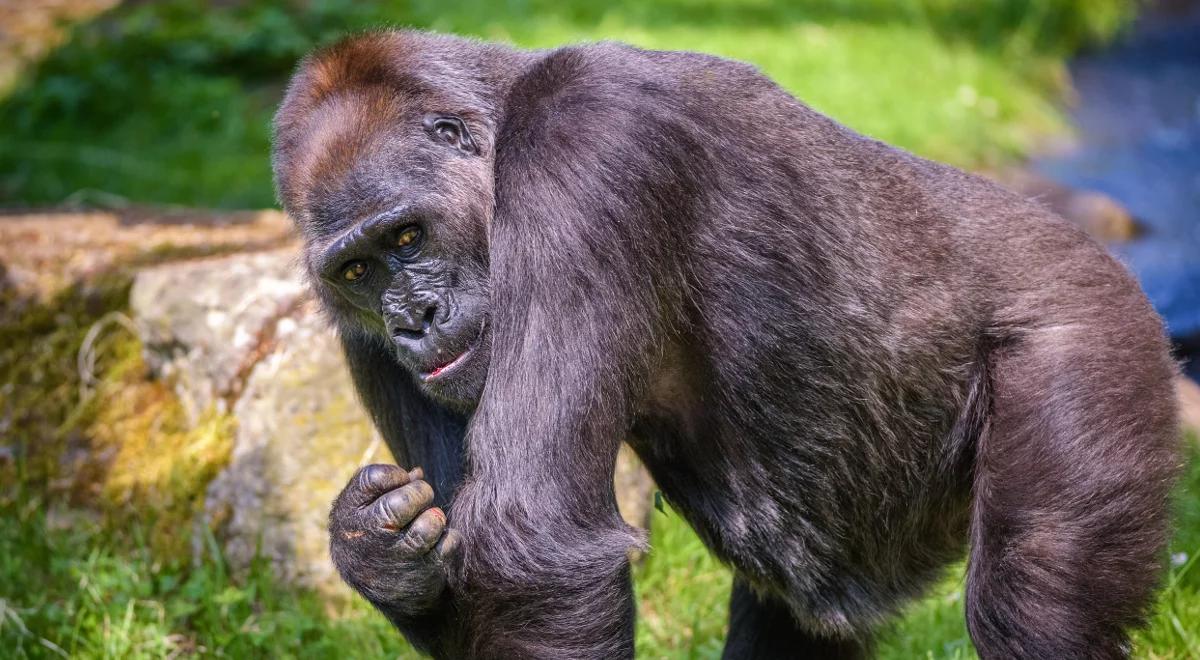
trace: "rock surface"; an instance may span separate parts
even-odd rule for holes
[[[142,333],[147,363],[158,377],[171,380],[191,419],[195,420],[208,406],[216,406],[218,412],[225,412],[227,398],[233,396],[273,328],[274,322],[293,311],[306,290],[294,267],[295,255],[290,249],[269,252],[159,266],[138,272],[130,296],[132,312]]]
[[[205,519],[222,541],[228,563],[244,570],[258,554],[270,561],[277,574],[288,581],[318,588],[337,587],[336,575],[328,557],[327,518],[330,504],[360,464],[392,460],[358,403],[338,343],[316,311],[306,308],[295,318],[277,320],[276,350],[255,366],[233,411],[239,425],[229,466],[210,484],[205,504]]]
[[[130,210],[121,213],[98,211],[49,211],[16,215],[0,215],[0,261],[8,272],[6,279],[18,295],[47,298],[63,286],[126,265],[147,265],[190,257],[272,249],[288,244],[292,239],[289,222],[283,214],[273,210],[224,213],[187,211],[170,213]]]
[[[620,512],[625,521],[631,526],[644,529],[649,528],[656,486],[648,472],[630,447],[623,444],[619,451],[614,481],[614,486]]]
[[[1138,236],[1141,230],[1137,222],[1129,211],[1109,195],[1093,190],[1080,189],[1067,186],[1027,170],[1016,170],[996,176],[1000,182],[1025,196],[1035,199],[1099,240],[1108,243],[1116,243],[1130,240]]]
[[[1179,406],[1181,423],[1184,429],[1200,437],[1200,385],[1186,376],[1179,376],[1176,382],[1177,399]]]

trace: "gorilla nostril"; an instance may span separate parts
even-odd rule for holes
[[[425,310],[420,322],[420,327],[407,327],[397,324],[392,326],[391,333],[393,337],[397,339],[418,340],[422,339],[431,329],[437,308],[436,306],[431,306]]]
[[[424,331],[408,329],[399,327],[394,328],[392,333],[394,338],[400,339],[419,340],[425,335]]]

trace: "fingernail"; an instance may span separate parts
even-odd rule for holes
[[[420,536],[430,536],[436,529],[442,525],[442,521],[436,520],[437,516],[421,515],[412,523],[412,530]]]

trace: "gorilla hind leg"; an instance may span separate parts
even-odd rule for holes
[[[857,641],[820,638],[800,629],[786,605],[776,599],[759,597],[741,580],[735,579],[730,602],[730,624],[723,655],[724,660],[825,659],[854,659],[867,657],[867,648]]]
[[[1177,462],[1177,436],[1170,384],[1173,368],[1157,344],[1123,340],[1110,324],[1108,333],[1095,328],[1060,326],[1032,332],[994,354],[990,368],[993,394],[990,420],[978,447],[974,488],[966,604],[968,628],[982,658],[1124,658],[1130,653],[1128,630],[1142,623],[1162,571],[1167,530],[1167,500]]]

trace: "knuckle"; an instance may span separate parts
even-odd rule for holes
[[[400,554],[409,557],[418,554],[417,544],[411,533],[407,533],[397,540],[397,549]]]
[[[415,481],[400,489],[406,493],[407,502],[414,506],[423,505],[431,501],[433,497],[433,491],[431,486],[425,481]]]
[[[413,552],[422,554],[428,552],[441,535],[445,526],[445,521],[437,510],[429,509],[416,519],[410,526],[405,536],[404,541]]]
[[[378,517],[385,521],[389,521],[395,524],[406,524],[413,514],[413,499],[410,489],[402,488],[390,492],[379,500]]]
[[[444,529],[445,525],[444,519],[434,513],[435,510],[431,509],[425,512],[414,524],[414,532],[423,539],[430,539],[438,537]]]
[[[370,491],[378,488],[387,481],[395,472],[399,471],[399,467],[383,464],[371,464],[360,469],[357,473],[357,477],[354,481],[359,490]]]

